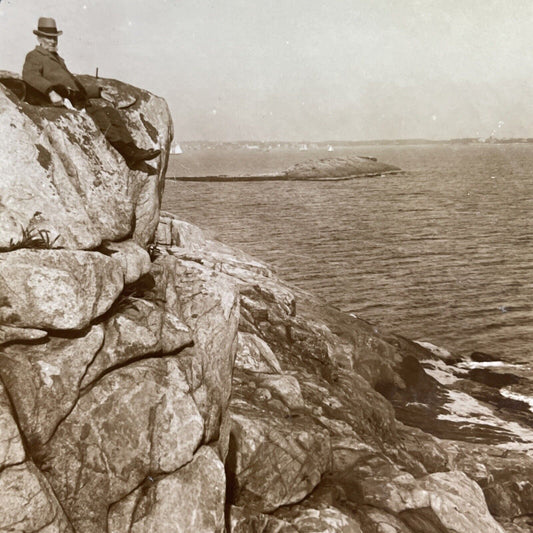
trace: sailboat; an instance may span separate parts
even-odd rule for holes
[[[170,153],[173,154],[182,154],[183,152],[179,144],[177,143],[173,146],[172,147]]]
[[[332,145],[328,145],[327,151],[329,152],[333,152],[334,150]]]
[[[308,149],[308,148],[307,144],[301,144],[299,150],[302,151],[307,151]]]

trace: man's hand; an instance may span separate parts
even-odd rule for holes
[[[63,106],[68,109],[71,110],[75,111],[76,109],[68,98],[64,98],[62,104],[63,102]]]
[[[69,98],[71,90],[66,86],[62,84],[57,84],[53,86],[50,88],[63,98]]]
[[[49,97],[50,101],[54,104],[58,104],[62,103],[63,99],[62,98],[56,91],[53,90],[49,92]]]

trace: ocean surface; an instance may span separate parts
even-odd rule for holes
[[[464,356],[479,350],[530,372],[533,359],[533,144],[501,145],[437,145],[373,146],[327,151],[274,150],[270,152],[207,150],[172,156],[166,176],[259,175],[284,169],[299,161],[325,157],[355,155],[373,156],[404,169],[404,174],[333,182],[246,182],[228,183],[167,181],[162,208],[207,230],[220,240],[240,248],[272,265],[282,278],[315,293],[337,307],[407,337],[427,341]]]

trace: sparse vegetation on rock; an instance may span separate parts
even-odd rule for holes
[[[58,234],[52,239],[50,231],[46,230],[47,229],[27,228],[21,227],[21,237],[16,241],[12,238],[11,238],[7,247],[0,248],[0,253],[7,252],[23,248],[36,249],[52,249],[60,236]]]

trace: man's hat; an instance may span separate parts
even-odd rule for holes
[[[63,32],[57,30],[55,19],[51,18],[44,17],[40,17],[38,21],[38,29],[32,31],[36,35],[47,37],[52,37],[61,35]]]

